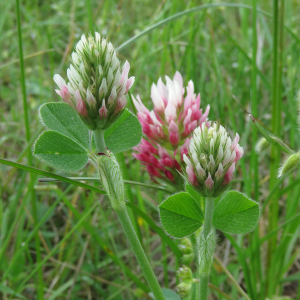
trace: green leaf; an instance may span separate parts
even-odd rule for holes
[[[205,215],[205,207],[206,201],[205,197],[201,196],[190,184],[186,183],[185,185],[185,189],[195,200],[198,204],[202,212],[203,216]],[[216,197],[214,200],[214,206],[216,207],[218,204],[221,198],[222,197]]]
[[[47,103],[42,105],[39,109],[39,114],[41,119],[45,126],[49,129],[60,133],[66,136],[75,141],[79,144],[85,149],[89,149],[89,132],[87,127],[73,108],[69,105],[61,102],[62,103]]]
[[[181,299],[178,294],[174,291],[166,288],[162,288],[162,291],[165,298],[165,300],[181,300]],[[155,298],[152,292],[148,294],[150,295],[149,296],[153,299],[155,300]]]
[[[161,221],[164,228],[167,233],[176,238],[181,238],[189,235],[196,231],[203,223],[203,215],[199,206],[195,199],[187,193],[183,192],[171,196],[164,201],[159,207]]]
[[[258,222],[259,216],[259,208],[258,203],[250,199],[243,194],[239,192],[235,191],[230,191],[225,194],[219,203],[214,209],[213,222],[213,226],[222,231],[227,233],[236,234],[245,234],[253,230],[256,226]]]
[[[140,143],[142,135],[142,128],[140,123],[136,116],[127,109],[125,109],[121,115],[117,120],[112,126],[105,130],[104,136],[106,145],[108,149],[114,153],[118,153],[132,148]]]
[[[46,131],[40,135],[36,142],[34,146],[33,154],[48,165],[61,170],[68,172],[75,172],[83,168],[87,164],[88,160],[88,155],[87,150],[68,137],[54,131]]]

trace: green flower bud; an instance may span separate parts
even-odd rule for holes
[[[181,298],[185,298],[186,297],[190,294],[191,290],[192,284],[187,283],[183,282],[181,282],[181,283],[177,285],[176,290],[177,294],[178,293]]]
[[[115,210],[120,204],[124,204],[124,185],[119,165],[112,153],[107,154],[109,155],[103,155],[98,157],[99,173],[101,182],[112,204],[112,206]]]
[[[300,152],[293,154],[288,157],[285,161],[282,166],[279,170],[278,173],[278,177],[280,177],[296,169],[300,164]]]
[[[256,150],[257,154],[260,154],[260,152],[266,150],[270,145],[270,143],[268,142],[266,138],[262,137],[257,143],[255,147],[255,152]]]
[[[205,239],[202,233],[201,235],[199,245],[200,263],[199,268],[199,272],[202,274],[208,274],[210,273],[210,269],[213,259],[213,254],[215,247],[215,232],[216,231],[212,230]]]
[[[179,268],[176,273],[177,273],[177,274],[179,278],[180,279],[184,282],[188,283],[192,283],[193,281],[193,276],[192,272],[190,268],[186,266],[183,266]]]
[[[178,247],[184,255],[185,254],[191,254],[193,251],[192,243],[191,243],[190,239],[185,237],[186,238],[181,239],[180,244],[179,243]]]
[[[193,262],[194,258],[194,253],[189,253],[191,254],[184,254],[181,258],[181,260],[180,260],[183,265],[189,265]]]

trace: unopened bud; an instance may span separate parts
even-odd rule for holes
[[[124,204],[124,185],[122,177],[120,168],[118,163],[112,153],[107,154],[109,155],[102,155],[98,157],[99,173],[102,184],[111,202],[113,208],[116,209],[120,204]]]
[[[177,274],[179,278],[180,279],[184,282],[188,283],[192,283],[193,281],[193,276],[192,272],[190,268],[186,266],[183,266],[179,268],[176,273],[177,273]]]
[[[205,239],[202,233],[201,235],[199,245],[200,260],[199,267],[199,272],[202,274],[209,274],[210,272],[211,265],[213,260],[213,255],[215,247],[215,232],[213,229],[207,236]]]
[[[194,253],[189,253],[191,254],[186,254],[182,256],[180,262],[181,260],[181,263],[185,265],[189,265],[193,262],[194,258]]]
[[[194,251],[193,250],[192,244],[189,238],[186,237],[180,240],[180,245],[179,243],[178,247],[184,255],[185,254],[190,254]]]
[[[191,290],[192,284],[187,283],[183,282],[182,282],[176,286],[176,292],[178,293],[181,298],[185,298],[186,297],[190,294]]]
[[[261,153],[259,152],[266,150],[270,145],[270,144],[267,140],[266,138],[262,137],[257,143],[255,147],[255,151],[259,154]]]
[[[288,157],[285,161],[282,166],[279,170],[278,175],[278,177],[280,177],[296,169],[300,164],[300,152],[293,154]]]

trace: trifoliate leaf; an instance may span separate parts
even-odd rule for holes
[[[222,231],[227,233],[236,234],[245,234],[253,230],[256,226],[258,222],[259,216],[259,208],[258,203],[250,199],[246,196],[238,191],[230,191],[225,194],[217,206],[215,207],[213,217],[213,226]]]
[[[142,130],[141,125],[139,121],[136,116],[131,113],[128,109],[125,109],[121,115],[114,124],[105,130],[104,136],[106,145],[108,149],[114,153],[118,153],[132,148],[140,143],[142,135]]]
[[[88,160],[88,155],[87,150],[77,143],[68,137],[54,131],[46,131],[40,135],[36,142],[34,146],[33,154],[41,160],[50,166],[67,172],[75,172],[83,168],[87,164]]]
[[[55,103],[47,103],[42,105],[39,110],[39,114],[42,121],[48,129],[58,132],[68,137],[76,142],[86,149],[89,149],[89,132],[87,127],[81,119],[77,112],[69,105],[66,103],[59,102]]]
[[[161,221],[165,231],[173,237],[177,238],[181,238],[189,235],[196,231],[203,223],[203,215],[199,206],[195,199],[185,192],[182,192],[171,196],[164,201],[159,207]]]

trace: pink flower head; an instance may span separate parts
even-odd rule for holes
[[[196,127],[202,125],[209,126],[208,118],[209,108],[208,105],[203,114],[203,108],[200,108],[200,94],[195,95],[193,81],[189,81],[187,88],[183,86],[183,79],[180,73],[177,71],[172,79],[166,76],[166,84],[160,78],[156,84],[152,83],[150,96],[153,103],[153,109],[149,110],[142,102],[139,96],[133,97],[133,101],[138,112],[137,115],[142,126],[143,132],[151,146],[158,150],[155,154],[154,152],[145,146],[145,142],[142,141],[138,148],[133,149],[141,153],[151,152],[158,158],[161,168],[157,168],[162,179],[171,180],[175,185],[181,178],[178,173],[181,169],[180,165],[183,161],[183,155],[188,153],[189,142],[191,134]],[[171,173],[163,171],[168,169]],[[191,174],[191,178],[196,176]],[[169,179],[174,177],[174,180]]]
[[[54,75],[53,79],[58,86],[59,87],[59,91],[57,88],[55,91],[63,100],[64,101],[69,104],[73,106],[72,102],[71,101],[71,95],[69,91],[66,83],[64,79],[58,74],[57,74],[55,75]]]

